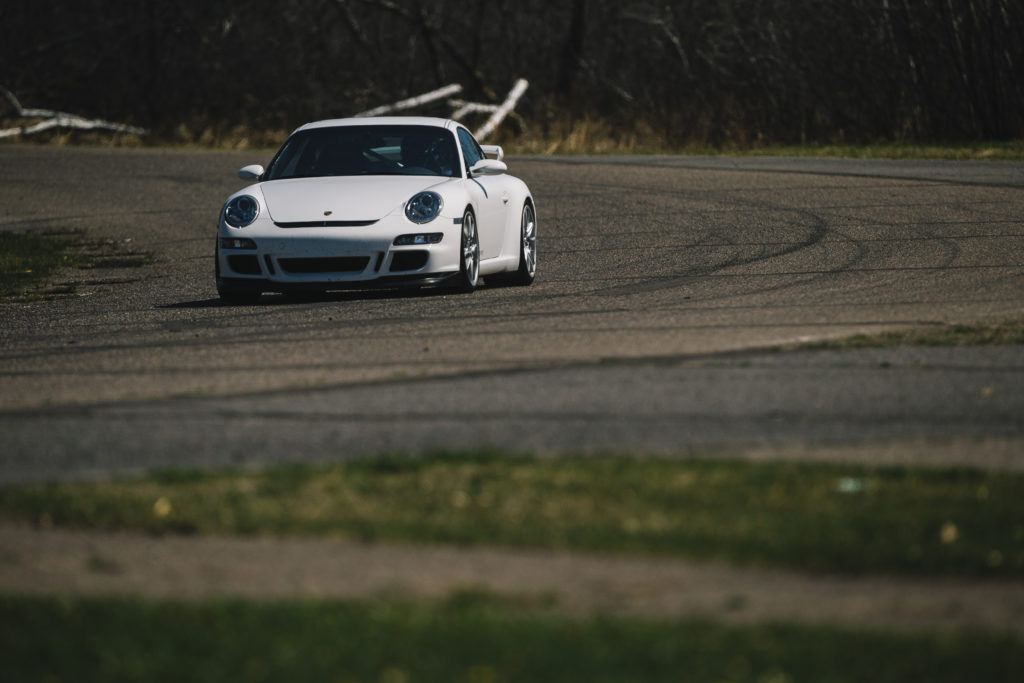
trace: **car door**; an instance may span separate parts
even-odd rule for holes
[[[466,181],[478,211],[477,221],[481,254],[481,259],[491,259],[501,255],[504,240],[505,220],[509,194],[505,188],[506,183],[504,175],[471,177]],[[458,128],[458,134],[467,171],[478,161],[486,157],[478,144],[466,129]]]

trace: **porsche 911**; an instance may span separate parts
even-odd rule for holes
[[[367,287],[440,287],[450,291],[472,292],[485,277],[488,284],[530,285],[535,279],[537,263],[537,224],[534,200],[525,182],[508,174],[500,146],[481,146],[464,126],[452,120],[418,117],[377,117],[327,120],[306,124],[292,133],[266,167],[251,165],[240,169],[238,176],[253,183],[228,197],[219,217],[215,274],[220,299],[231,304],[255,304],[263,292],[321,291]]]

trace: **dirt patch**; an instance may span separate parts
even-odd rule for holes
[[[743,568],[676,560],[496,549],[378,543],[366,544],[337,539],[150,536],[125,533],[101,533],[0,525],[0,592],[30,594],[133,595],[158,598],[175,597],[190,599],[221,596],[260,598],[320,597],[357,598],[384,595],[436,598],[460,589],[480,588],[501,593],[547,596],[568,613],[642,614],[656,616],[708,616],[732,622],[779,620],[905,629],[934,628],[978,628],[995,631],[1024,632],[1024,582],[939,580],[871,576],[856,578]]]

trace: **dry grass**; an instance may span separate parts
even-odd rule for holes
[[[546,125],[521,119],[511,120],[487,142],[503,145],[507,153],[529,155],[585,155],[655,154],[818,157],[844,158],[980,160],[1024,161],[1024,140],[954,143],[883,142],[869,144],[823,144],[785,145],[768,143],[758,136],[732,130],[721,144],[712,144],[717,132],[709,125],[702,125],[688,134],[692,142],[682,144],[670,141],[666,133],[640,119],[627,128],[606,118],[591,116],[573,119],[564,114],[550,118]],[[276,149],[290,133],[290,128],[267,129],[238,124],[224,124],[202,120],[181,123],[170,129],[153,131],[145,136],[84,131],[56,130],[25,139],[7,138],[0,142],[26,142],[42,144],[108,147],[165,147],[238,150]],[[471,129],[479,122],[467,121]]]

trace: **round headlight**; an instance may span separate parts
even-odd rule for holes
[[[434,219],[441,211],[443,204],[441,196],[435,192],[429,191],[425,191],[417,194],[410,199],[406,205],[405,209],[405,213],[408,219],[413,222],[419,224],[426,223]]]
[[[254,197],[247,195],[241,195],[229,201],[224,210],[224,217],[227,224],[233,227],[238,228],[244,227],[250,224],[255,220],[259,213],[259,203]]]

